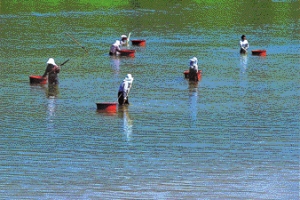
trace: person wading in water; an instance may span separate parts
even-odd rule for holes
[[[241,36],[240,45],[240,53],[242,54],[246,54],[249,47],[249,45],[248,40],[247,40],[245,35],[243,35]]]
[[[120,105],[127,104],[129,104],[128,97],[129,92],[132,86],[133,78],[131,74],[127,74],[127,75],[123,81],[120,85],[118,93],[118,101]]]
[[[192,81],[198,81],[198,65],[197,63],[198,61],[196,57],[194,57],[190,59],[189,74],[189,80]]]
[[[115,43],[112,44],[110,48],[109,54],[110,56],[117,55],[117,53],[122,49],[120,48],[121,42],[118,40],[116,40]]]
[[[48,85],[49,84],[54,85],[58,84],[58,74],[60,71],[60,67],[57,65],[56,64],[53,58],[49,58],[49,60],[47,62],[47,66],[45,72],[42,76],[44,78],[46,78],[48,74]]]

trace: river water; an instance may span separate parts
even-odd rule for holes
[[[299,18],[298,14],[299,1],[246,1],[219,3],[208,1],[154,1],[150,4],[147,0],[117,1],[110,4],[95,2],[48,1],[20,3],[12,1],[1,0],[0,24],[1,28],[0,63],[1,125],[0,154],[0,199],[299,199]],[[96,102],[116,102],[118,87],[128,72],[135,78],[130,93],[130,105],[117,108],[116,113],[96,112]],[[29,85],[29,75],[42,75],[49,57],[53,57],[58,65],[70,59],[61,69],[58,88],[50,88],[46,85]],[[146,39],[146,47],[128,46],[137,51],[134,58],[108,56],[109,46],[122,35],[130,33],[132,39]],[[201,81],[194,83],[184,79],[183,71],[188,69],[189,59],[194,56],[198,57],[198,64],[203,73]],[[250,45],[250,51],[244,56],[239,54],[238,42],[242,34],[246,35]],[[267,49],[267,57],[252,56],[251,49]]]

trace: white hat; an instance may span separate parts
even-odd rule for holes
[[[56,65],[56,64],[53,58],[49,58],[49,61],[48,59],[47,64],[49,64]]]
[[[131,74],[127,74],[124,80],[122,81],[127,81],[132,82],[133,80],[133,78]]]
[[[195,57],[194,57],[190,59],[190,61],[197,62],[197,58]]]
[[[121,38],[127,38],[127,36],[125,35],[121,35]]]

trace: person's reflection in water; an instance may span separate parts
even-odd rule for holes
[[[247,54],[241,54],[240,59],[241,73],[245,73],[247,69],[247,63],[248,61]]]
[[[46,93],[46,94],[48,98],[56,98],[59,93],[58,86],[57,84],[50,84],[48,85],[48,89]]]
[[[197,112],[198,112],[197,108],[198,92],[198,82],[189,81],[189,101],[190,111],[190,115],[191,119],[190,119],[192,127],[196,125],[197,119]]]
[[[111,61],[110,63],[112,68],[114,72],[114,74],[119,74],[120,70],[120,58],[117,56],[111,56]]]
[[[241,95],[245,95],[245,90],[247,87],[247,81],[248,83],[247,78],[247,69],[248,59],[246,54],[241,54],[240,59],[240,88],[242,89],[241,91]]]
[[[121,106],[123,107],[119,107],[119,117],[122,118],[123,118],[123,128],[122,126],[124,133],[125,137],[126,135],[126,140],[129,141],[131,140],[132,134],[133,122],[130,118],[130,116],[128,112],[128,106]]]
[[[54,121],[55,114],[56,108],[56,98],[59,92],[58,91],[58,85],[56,84],[50,84],[49,86],[48,84],[48,89],[46,91],[46,95],[48,99],[47,110],[47,115],[46,119],[47,123],[47,129],[49,130],[53,130],[55,128]]]
[[[54,121],[56,106],[56,99],[54,98],[48,98],[47,111],[47,119],[46,117],[47,125],[47,129],[49,130],[53,130],[55,128]]]

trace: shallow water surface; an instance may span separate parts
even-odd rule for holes
[[[208,199],[299,199],[299,74],[299,30],[295,1],[259,2],[258,6],[244,0],[226,7],[210,1],[173,1],[150,4],[143,0],[134,0],[126,4],[102,5],[96,3],[80,5],[53,4],[49,11],[36,7],[20,7],[5,0],[0,15],[1,32],[0,89],[1,134],[0,187],[1,197],[7,199]],[[127,73],[131,73],[134,79],[129,106],[119,106],[116,113],[96,112],[96,102],[116,102],[119,85]],[[29,74],[41,75],[44,71],[48,57],[53,57],[58,65],[71,58],[61,69],[58,87],[52,88],[47,85],[29,85]],[[146,39],[146,47],[129,46],[137,52],[134,58],[108,56],[109,45],[122,35],[130,33],[132,39]],[[194,83],[184,79],[183,71],[188,69],[189,59],[194,56],[199,59],[199,67],[203,72],[201,81]],[[250,52],[244,56],[239,54],[238,42],[241,34],[246,34],[250,44]],[[263,57],[250,55],[253,49],[267,49],[267,56]],[[271,17],[252,17],[251,13],[258,14]]]

